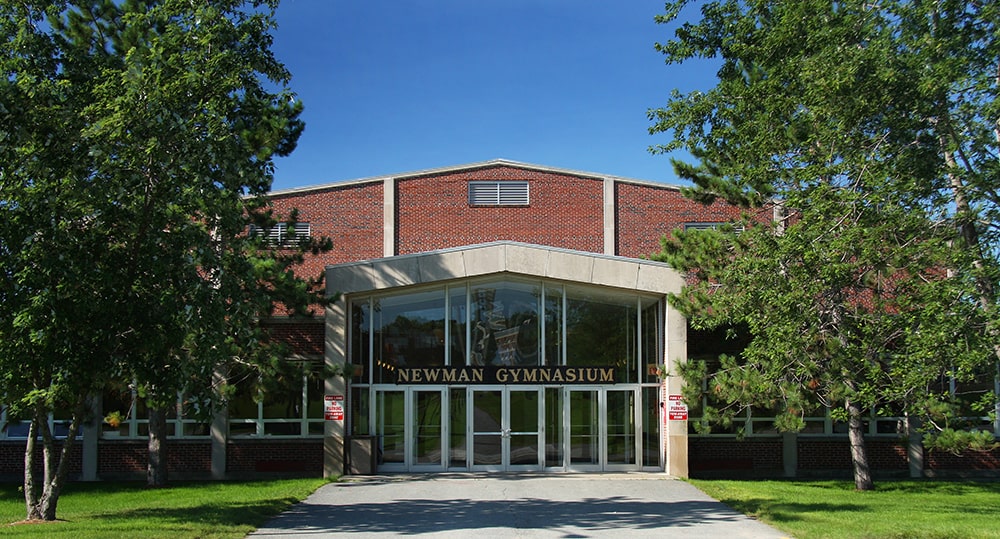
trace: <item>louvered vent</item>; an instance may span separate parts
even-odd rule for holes
[[[475,206],[520,205],[524,206],[529,205],[529,189],[527,181],[482,181],[480,182],[469,182],[469,204]]]
[[[261,229],[251,224],[250,231],[250,235],[265,234],[269,244],[277,246],[311,237],[311,225],[307,222],[298,222],[290,224],[282,222],[269,229]]]

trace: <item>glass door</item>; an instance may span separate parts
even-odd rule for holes
[[[540,470],[544,464],[543,448],[540,441],[542,437],[541,401],[543,393],[537,388],[490,387],[473,389],[470,409],[472,430],[472,457],[471,468],[476,470],[493,471],[522,470]]]
[[[429,471],[443,469],[443,464],[445,442],[444,437],[444,391],[440,389],[434,389],[412,388],[412,409],[410,421],[412,436],[410,468],[415,471]]]
[[[506,469],[523,470],[534,470],[541,469],[544,457],[540,453],[542,448],[540,442],[540,417],[542,392],[538,389],[523,389],[511,388],[506,391],[508,397],[506,406],[507,418],[507,447],[505,451],[507,459]]]
[[[472,389],[472,403],[470,407],[472,432],[472,456],[470,464],[473,469],[499,471],[504,471],[503,442],[508,432],[503,422],[504,410],[504,389],[500,388],[480,389]]]
[[[406,422],[405,418],[406,408],[406,392],[402,390],[380,390],[375,393],[374,426],[374,434],[376,435],[379,471],[406,471]]]
[[[613,390],[609,389],[605,392],[607,436],[607,469],[633,469],[638,463],[638,439],[636,429],[637,422],[636,391],[632,389],[620,390]]]
[[[601,409],[600,391],[596,389],[569,389],[568,407],[568,415],[569,468],[573,470],[601,470],[601,431],[600,427]]]

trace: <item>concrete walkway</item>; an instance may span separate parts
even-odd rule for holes
[[[408,536],[439,538],[616,538],[656,537],[750,539],[787,537],[777,530],[745,516],[711,498],[689,484],[661,474],[496,474],[392,475],[350,479],[323,486],[312,495],[250,535],[251,539],[340,537],[377,538]]]

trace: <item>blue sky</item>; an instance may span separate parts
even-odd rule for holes
[[[293,155],[278,160],[274,190],[484,161],[498,158],[677,184],[668,157],[651,155],[646,148],[667,139],[648,135],[647,109],[664,105],[674,87],[684,91],[713,86],[714,70],[709,63],[668,67],[653,46],[672,37],[672,28],[654,23],[653,17],[663,11],[664,0],[282,0],[273,50],[293,73],[292,88],[304,103],[306,128]]]

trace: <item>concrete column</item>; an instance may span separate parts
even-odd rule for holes
[[[684,381],[678,372],[677,365],[686,362],[686,320],[679,312],[665,304],[665,364],[668,371],[668,375],[665,381],[665,393],[664,398],[668,400],[670,395],[681,395]],[[666,440],[665,451],[666,473],[676,477],[688,477],[689,473],[688,458],[688,420],[671,420],[667,419],[664,423]],[[666,415],[669,402],[665,400],[662,404],[661,413]]]
[[[396,255],[396,184],[394,178],[386,178],[383,182],[383,257],[390,257]]]
[[[222,407],[213,414],[210,429],[211,444],[210,455],[211,477],[215,480],[221,480],[226,478],[227,468],[228,408]],[[213,374],[214,382],[218,388],[227,378],[227,373],[217,369]]]
[[[603,181],[603,244],[604,254],[613,256],[616,255],[616,242],[617,238],[616,221],[615,181],[606,177]]]
[[[345,301],[338,301],[326,309],[326,323],[325,362],[327,367],[338,368],[343,367],[347,362],[346,354],[347,350],[346,334],[347,330],[347,306]],[[324,477],[328,478],[343,475],[345,471],[345,446],[346,434],[345,429],[346,421],[346,420],[328,420],[324,422]],[[344,376],[336,375],[325,380],[325,394],[343,396],[345,408],[353,406],[347,394],[347,384]]]
[[[797,433],[791,432],[782,433],[782,446],[784,477],[789,478],[793,478],[797,476]]]
[[[97,473],[98,463],[98,441],[101,435],[103,415],[102,406],[102,396],[96,395],[88,398],[89,415],[90,419],[84,420],[81,427],[82,438],[81,442],[82,460],[81,481],[98,481]]]

